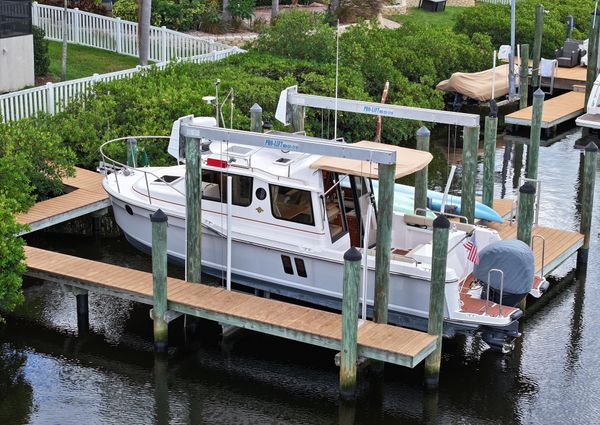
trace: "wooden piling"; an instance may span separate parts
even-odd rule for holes
[[[534,215],[534,209],[536,189],[534,185],[530,182],[525,182],[519,189],[519,200],[517,222],[517,239],[522,241],[531,247],[532,243],[532,230]]]
[[[200,283],[201,279],[201,234],[202,230],[201,221],[201,203],[202,193],[201,176],[202,174],[200,152],[201,152],[200,139],[194,138],[187,138],[185,143],[186,159],[186,257],[186,281],[194,283]]]
[[[256,103],[250,109],[251,124],[250,129],[253,132],[262,132],[262,107]]]
[[[425,215],[425,210],[427,206],[428,170],[428,166],[415,173],[415,183],[414,206],[415,211],[418,209],[417,215]],[[423,126],[417,132],[417,149],[422,151],[429,152],[430,132],[427,128]]]
[[[433,225],[432,267],[431,274],[428,332],[431,335],[437,336],[437,344],[436,349],[425,359],[425,386],[430,389],[434,389],[438,387],[441,361],[441,355],[445,298],[446,269],[448,250],[448,239],[450,223],[446,216],[440,215],[434,220]]]
[[[151,215],[152,229],[152,262],[153,284],[153,317],[154,347],[157,352],[163,352],[167,350],[168,344],[168,323],[166,319],[167,303],[167,215],[160,209]]]
[[[496,153],[497,130],[498,120],[496,116],[489,115],[485,117],[484,140],[483,169],[483,177],[482,200],[484,204],[492,208],[493,208],[494,192],[495,159]]]
[[[541,80],[539,77],[539,69],[541,57],[541,50],[543,34],[544,20],[544,16],[545,12],[544,7],[541,3],[536,7],[535,22],[535,28],[533,50],[533,59],[532,82],[533,87],[539,87]]]
[[[538,171],[538,162],[542,120],[543,106],[545,95],[541,89],[537,89],[533,95],[533,103],[532,120],[530,134],[530,142],[527,151],[527,169],[526,176],[530,179],[537,179]]]
[[[388,323],[389,279],[391,245],[392,224],[393,216],[395,164],[379,164],[378,170],[379,184],[377,216],[377,236],[376,259],[375,293],[374,304],[374,321],[378,323]]]
[[[528,99],[529,73],[528,69],[529,59],[529,44],[521,44],[521,48],[520,79],[520,87],[519,92],[520,98],[519,109],[525,109],[528,105]]]
[[[580,231],[584,236],[583,246],[578,250],[577,261],[578,267],[587,265],[590,243],[591,229],[596,172],[597,168],[598,147],[595,143],[591,142],[585,147],[582,185],[580,224]]]
[[[461,200],[461,215],[466,217],[469,223],[474,223],[475,213],[475,185],[477,170],[477,154],[480,126],[473,127],[465,127],[463,131],[462,185]]]
[[[588,63],[586,75],[586,83],[585,102],[584,104],[587,112],[587,104],[594,83],[598,74],[597,64],[598,56],[598,48],[600,44],[600,10],[594,9],[592,16],[592,20],[590,25],[590,29],[588,45]]]
[[[81,291],[76,292],[77,316],[78,335],[82,336],[88,333],[89,329],[89,311],[88,292],[80,290]]]
[[[292,105],[292,125],[295,132],[304,132],[304,123],[305,107],[298,105]]]
[[[342,348],[340,358],[340,395],[342,399],[354,399],[356,395],[357,365],[357,344],[358,322],[358,290],[360,282],[361,254],[356,248],[351,247],[344,255],[343,297],[342,320]]]

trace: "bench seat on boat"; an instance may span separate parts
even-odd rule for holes
[[[408,225],[418,226],[423,227],[429,228],[433,226],[434,219],[432,218],[417,215],[405,214],[404,217],[404,222]],[[475,226],[467,223],[452,222],[452,226],[456,226],[457,229],[470,233],[475,229]]]

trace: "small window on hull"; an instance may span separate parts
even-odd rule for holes
[[[298,276],[307,278],[307,273],[303,259],[295,258],[294,257],[294,261],[296,268],[296,269]]]
[[[285,273],[288,274],[293,275],[294,273],[294,271],[292,265],[291,258],[288,256],[282,255],[281,258],[282,258],[282,262]]]

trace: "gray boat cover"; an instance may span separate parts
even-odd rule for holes
[[[509,64],[501,65],[496,67],[495,83],[493,83],[494,79],[493,74],[495,70],[491,69],[474,73],[467,73],[457,72],[452,74],[450,78],[439,83],[436,87],[437,89],[449,92],[456,92],[465,96],[482,102],[490,100],[492,96],[492,84],[495,88],[494,95],[496,99],[507,95],[509,90],[508,78]]]
[[[502,240],[491,244],[482,249],[479,253],[479,263],[474,266],[474,274],[476,279],[487,283],[494,289],[499,291],[501,284],[500,274],[496,272],[492,272],[490,276],[490,282],[488,282],[488,271],[492,269],[498,269],[503,271],[504,275],[504,291],[513,294],[523,294],[527,293],[532,289],[534,278],[534,257],[532,252],[528,245],[518,240]]]

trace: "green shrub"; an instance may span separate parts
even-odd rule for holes
[[[152,0],[151,22],[154,26],[165,26],[170,29],[180,31],[186,31],[200,28],[206,13],[212,11],[211,6],[212,2],[209,0]],[[137,0],[118,0],[113,7],[113,15],[129,21],[137,22],[138,18],[138,4]]]
[[[114,17],[119,17],[124,20],[135,22],[137,22],[138,18],[138,4],[137,0],[117,0],[113,5],[112,12]],[[154,11],[154,4],[151,10]]]
[[[253,17],[255,13],[255,6],[256,8],[255,0],[230,0],[228,5],[228,9],[234,19],[240,20],[245,19],[249,19]]]
[[[590,14],[593,8],[593,3],[579,0],[547,0],[542,3],[548,12],[544,18],[544,31],[542,41],[542,57],[554,57],[554,51],[563,45],[567,30],[566,17],[571,14],[574,18],[575,26],[573,33],[573,39],[585,39],[590,25]],[[463,13],[458,15],[455,27],[455,31],[471,35],[478,32],[488,35],[496,48],[503,44],[510,44],[510,6],[497,4],[479,4],[474,8],[465,8]],[[516,5],[516,37],[517,43],[528,43],[532,52],[535,29],[535,10],[540,0],[523,0]]]
[[[36,26],[32,26],[33,35],[34,57],[34,72],[35,76],[44,76],[48,74],[49,70],[50,60],[48,50],[48,42],[45,38],[45,33],[43,29]]]

